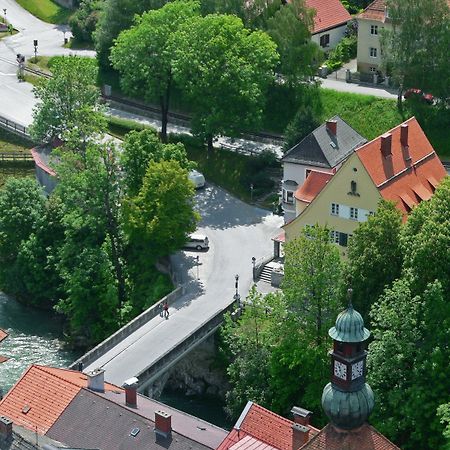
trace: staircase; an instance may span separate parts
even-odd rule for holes
[[[271,284],[271,279],[272,267],[268,265],[265,265],[263,269],[259,276],[259,280],[263,281],[269,284]]]

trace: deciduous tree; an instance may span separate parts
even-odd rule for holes
[[[206,140],[211,151],[214,137],[221,134],[236,135],[242,131],[258,125],[260,121],[265,98],[265,92],[269,84],[273,79],[273,69],[278,60],[275,45],[268,35],[260,31],[252,32],[244,28],[242,21],[235,16],[219,15],[211,15],[204,17],[194,17],[184,23],[179,30],[175,47],[174,78],[186,93],[192,107],[192,131]]]
[[[137,17],[133,26],[120,34],[111,51],[111,60],[114,68],[121,73],[121,84],[125,92],[142,96],[149,101],[158,100],[161,110],[161,119],[162,123],[161,136],[163,141],[167,141],[167,128],[171,89],[173,82],[172,68],[175,55],[173,47],[174,37],[180,25],[190,18],[199,15],[199,3],[194,1],[184,1],[179,0],[169,3],[159,9],[146,12],[141,17]]]

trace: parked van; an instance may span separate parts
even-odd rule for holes
[[[201,188],[205,186],[205,179],[204,175],[196,170],[191,170],[189,173],[188,177],[190,181],[194,184],[195,188],[197,189]]]
[[[191,234],[188,241],[184,247],[187,248],[192,248],[198,250],[208,249],[209,247],[209,241],[207,236],[203,235],[195,234]]]

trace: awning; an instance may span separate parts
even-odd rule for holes
[[[275,242],[279,242],[284,243],[285,241],[285,231],[283,230],[279,235],[271,239]]]

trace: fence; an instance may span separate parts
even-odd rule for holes
[[[0,152],[0,163],[7,162],[29,162],[33,161],[33,157],[32,157],[31,153],[11,152]]]
[[[26,138],[30,139],[27,127],[26,127],[15,122],[4,117],[0,116],[0,126],[8,131],[11,131],[25,138]]]

